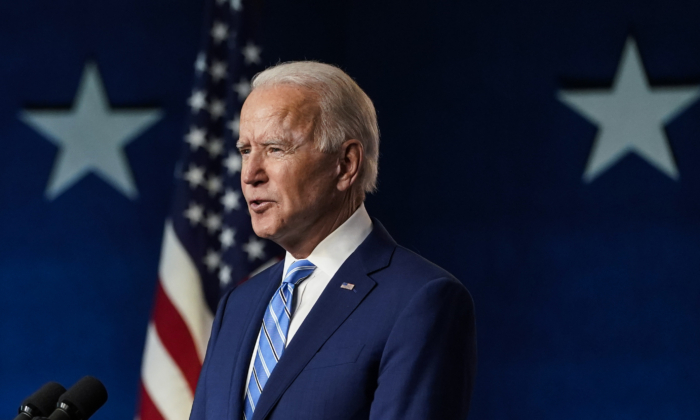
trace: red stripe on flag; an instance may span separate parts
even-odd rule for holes
[[[182,372],[190,387],[194,394],[196,386],[201,369],[201,365],[195,345],[195,343],[182,317],[170,300],[164,290],[159,279],[156,295],[156,301],[154,309],[153,320],[154,325],[163,345],[179,368]]]
[[[139,416],[140,420],[164,420],[164,418],[159,411],[151,399],[150,396],[141,382],[140,387],[140,403]]]

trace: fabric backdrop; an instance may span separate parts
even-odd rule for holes
[[[401,243],[454,273],[472,291],[477,311],[479,366],[471,419],[687,419],[700,417],[700,106],[696,102],[700,77],[700,4],[696,1],[556,1],[298,1],[266,0],[261,10],[264,63],[311,58],[342,66],[376,102],[382,136],[378,193],[367,199],[367,207]],[[13,418],[20,401],[46,381],[55,380],[68,386],[87,373],[104,380],[111,397],[94,419],[131,419],[135,413],[142,352],[155,289],[163,224],[170,205],[172,176],[183,137],[196,55],[201,44],[204,3],[193,0],[73,0],[69,1],[25,0],[0,4],[0,417]],[[81,98],[95,106],[106,97],[124,135],[96,126],[112,143],[92,143],[80,132],[73,139],[105,160],[82,168],[69,158],[71,147],[37,127],[48,110],[66,114],[78,108]]]

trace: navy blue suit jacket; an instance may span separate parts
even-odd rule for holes
[[[252,420],[338,420],[363,419],[392,420],[463,419],[467,417],[476,368],[475,320],[472,300],[466,288],[449,273],[408,250],[397,245],[378,221],[374,220],[373,231],[336,273],[289,344],[269,379],[259,400]],[[241,285],[223,297],[219,305],[195,397],[190,420],[242,420],[244,391],[250,359],[266,307],[282,279],[282,261]],[[340,288],[343,282],[354,284],[353,291]]]

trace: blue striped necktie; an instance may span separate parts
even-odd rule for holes
[[[292,310],[292,299],[295,286],[310,276],[316,266],[307,260],[299,260],[290,265],[281,285],[273,296],[264,315],[254,362],[245,396],[244,419],[251,420],[257,403],[267,381],[282,355],[285,349]]]

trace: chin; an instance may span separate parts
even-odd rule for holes
[[[254,223],[252,223],[253,230],[256,235],[261,238],[265,239],[269,239],[272,237],[271,236],[267,229],[266,229],[258,224]]]
[[[275,234],[278,230],[277,224],[272,221],[266,219],[265,217],[258,216],[256,217],[252,217],[251,219],[253,230],[258,237],[265,239],[269,239],[274,240]]]

